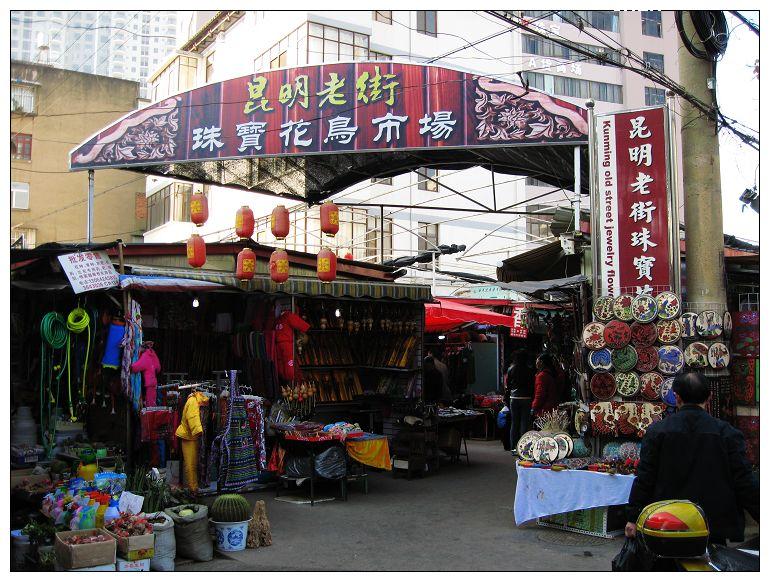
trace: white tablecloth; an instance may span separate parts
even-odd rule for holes
[[[549,469],[529,468],[517,466],[517,482],[513,512],[515,523],[519,525],[540,517],[572,511],[627,503],[634,478],[632,475],[616,475],[580,470],[572,470],[554,471]]]

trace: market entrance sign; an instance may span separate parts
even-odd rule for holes
[[[115,287],[119,285],[119,275],[115,270],[106,252],[101,251],[97,252],[86,252],[61,255],[57,257],[75,293],[79,294],[84,292]]]
[[[654,294],[664,290],[678,290],[675,280],[675,259],[678,255],[678,225],[676,207],[671,194],[669,164],[669,131],[664,107],[595,116],[595,170],[596,186],[593,199],[595,234],[595,264],[598,281],[597,295]]]

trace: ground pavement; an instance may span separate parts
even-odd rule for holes
[[[469,441],[470,467],[464,463],[442,466],[440,471],[432,476],[394,479],[390,473],[370,473],[368,496],[354,483],[350,488],[347,502],[337,500],[317,504],[313,507],[276,501],[273,490],[247,494],[248,500],[265,499],[272,530],[273,546],[226,554],[215,553],[214,561],[205,563],[179,562],[177,571],[192,571],[403,570],[609,570],[612,558],[622,546],[622,539],[607,540],[548,529],[533,525],[516,528],[512,514],[515,485],[515,471],[511,454],[503,450],[500,442]]]

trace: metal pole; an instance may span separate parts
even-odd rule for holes
[[[380,207],[380,263],[383,263],[385,259],[384,258],[384,208],[381,204]]]
[[[675,94],[669,90],[666,94],[666,126],[669,148],[667,153],[668,161],[668,178],[669,229],[670,257],[672,272],[672,287],[674,292],[681,296],[681,266],[679,226],[680,222],[679,209],[680,194],[678,164],[678,152],[676,136],[675,101]]]
[[[595,116],[594,107],[595,103],[592,99],[585,103],[588,110],[589,144],[588,142],[589,154],[589,181],[591,214],[591,228],[592,292],[595,297],[601,294],[599,283],[600,238],[599,233],[600,223],[599,219],[600,207],[598,200],[598,173],[599,171],[596,156],[596,139]]]
[[[574,186],[575,190],[574,207],[574,227],[573,231],[576,232],[580,230],[580,208],[581,186],[581,163],[580,146],[576,145],[574,148]]]
[[[93,217],[94,195],[94,170],[88,170],[88,189],[87,212],[87,243],[93,243]]]
[[[436,275],[436,259],[437,255],[434,251],[433,255],[432,266],[432,275],[431,294],[435,297]]]

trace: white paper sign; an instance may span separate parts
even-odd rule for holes
[[[59,261],[73,289],[76,294],[101,289],[119,286],[119,276],[105,251],[89,252],[76,253],[58,256]]]
[[[121,495],[118,501],[118,505],[119,511],[123,513],[138,514],[140,513],[142,508],[144,497],[136,495],[125,490]]]

